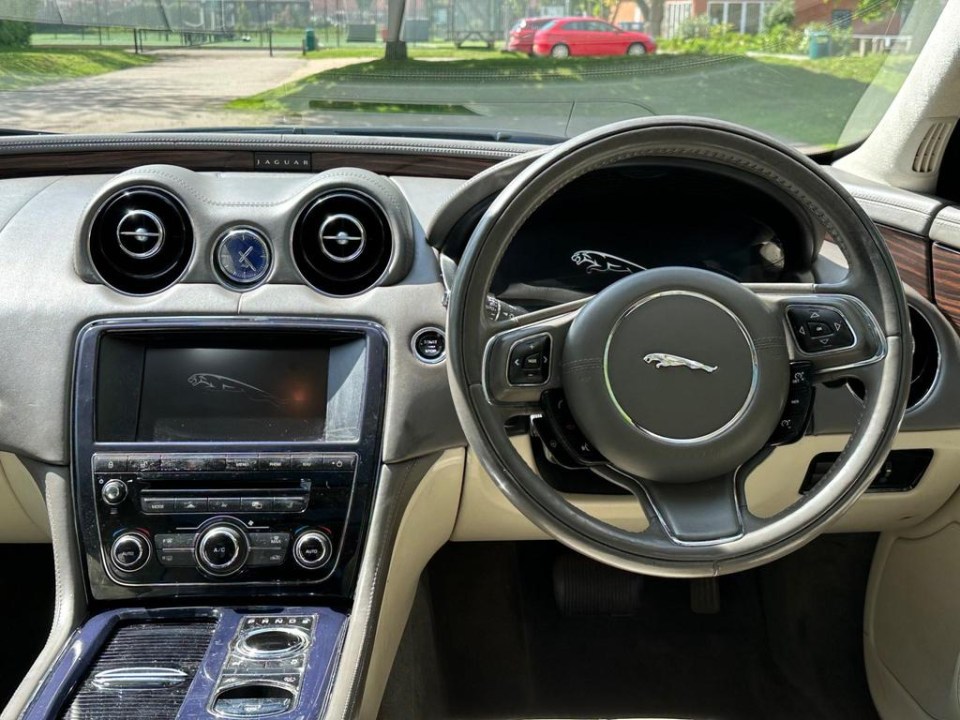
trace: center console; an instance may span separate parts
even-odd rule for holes
[[[387,345],[381,328],[371,323],[324,320],[209,318],[98,321],[82,329],[78,342],[74,396],[74,485],[78,522],[91,592],[96,599],[204,595],[221,597],[249,595],[258,588],[272,595],[351,596],[379,464],[380,421],[383,411]]]

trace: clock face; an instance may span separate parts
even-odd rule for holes
[[[253,286],[265,278],[270,266],[270,248],[266,238],[258,231],[248,228],[236,228],[226,232],[219,241],[215,256],[218,268],[223,277],[231,284],[246,287]]]

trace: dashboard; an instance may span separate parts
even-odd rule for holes
[[[218,161],[196,136],[171,156],[152,137],[133,138],[128,159],[149,161],[121,169],[106,139],[98,154],[53,141],[43,152],[79,158],[63,175],[40,174],[36,144],[26,147],[24,177],[0,178],[0,427],[3,449],[49,467],[72,467],[86,576],[97,599],[243,593],[250,587],[349,598],[353,590],[381,470],[467,445],[452,403],[445,359],[446,298],[471,231],[499,192],[540,152],[526,147],[446,142],[376,145],[309,146],[315,172],[256,171],[254,166],[210,168]],[[663,163],[615,166],[586,175],[556,194],[521,226],[489,288],[494,305],[525,312],[588,296],[630,274],[670,265],[702,268],[747,283],[814,282],[843,276],[845,260],[822,229],[807,226],[789,200],[736,176]],[[941,451],[960,422],[954,398],[960,390],[958,337],[948,315],[951,284],[934,286],[938,269],[958,255],[949,242],[931,243],[924,233],[943,203],[919,196],[891,197],[857,179],[844,180],[883,228],[908,286],[918,346],[911,402],[901,433],[905,449]],[[784,449],[796,485],[781,492],[756,484],[753,497],[771,513],[785,497],[795,498],[818,456],[832,451],[861,411],[856,388],[840,385],[818,389],[804,450]],[[939,470],[936,479],[900,486],[891,481],[863,501],[871,510],[848,527],[885,528],[934,510],[956,489]],[[556,486],[583,497],[610,497],[603,483],[556,467],[535,431],[515,428],[531,459]],[[461,539],[491,539],[530,534],[495,519],[504,507],[483,494],[464,500]],[[233,151],[254,161],[258,152],[302,153],[306,139],[244,138]],[[279,543],[274,565],[266,564],[269,535]],[[886,500],[900,492],[909,511]]]
[[[812,262],[823,237],[811,237],[787,202],[735,178],[685,166],[633,165],[596,171],[564,187],[532,215],[517,234],[506,252],[490,291],[501,300],[531,310],[592,295],[628,274],[670,265],[699,268],[722,274],[738,281],[766,283],[800,281],[811,278]],[[443,250],[457,259],[469,238],[470,224],[466,224],[448,239]]]

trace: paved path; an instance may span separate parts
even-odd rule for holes
[[[150,53],[158,58],[154,63],[96,76],[54,83],[20,90],[0,92],[0,127],[26,128],[62,132],[121,132],[139,130],[274,124],[282,123],[284,118],[263,113],[250,114],[222,108],[227,101],[268,90],[318,72],[362,61],[348,58],[306,60],[297,53],[281,53],[272,58],[264,51],[191,50],[166,50]]]

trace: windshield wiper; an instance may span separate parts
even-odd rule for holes
[[[298,126],[274,126],[252,127],[247,126],[235,127],[226,126],[222,127],[206,127],[137,131],[147,133],[211,133],[216,132],[254,134],[277,134],[388,137],[495,142],[547,145],[563,142],[567,139],[556,135],[500,130],[434,128],[419,128],[413,129],[391,128]]]
[[[61,133],[31,129],[11,128],[4,128],[0,127],[0,136],[20,136],[43,135],[56,135]]]

